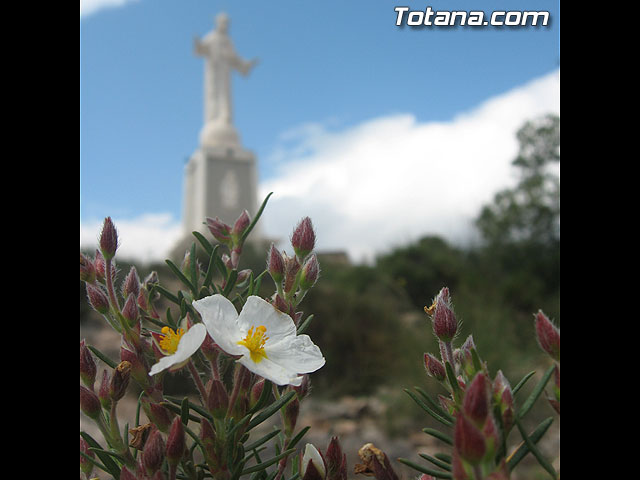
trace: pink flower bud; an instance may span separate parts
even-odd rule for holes
[[[99,400],[96,394],[92,391],[81,385],[80,386],[80,407],[83,413],[89,417],[89,418],[96,419],[100,416],[101,412],[101,405]]]
[[[291,243],[295,253],[299,257],[301,261],[314,249],[316,237],[310,217],[304,217],[298,224],[293,233],[291,239]]]
[[[119,480],[137,480],[137,477],[125,466],[123,466],[120,472]]]
[[[287,257],[285,254],[285,273],[284,292],[288,293],[292,290],[295,285],[296,276],[301,267],[296,256],[292,257]]]
[[[80,469],[89,479],[94,464],[84,456],[80,454]],[[89,446],[82,436],[80,438],[80,451],[91,458],[95,458],[95,455],[93,451],[89,449]]]
[[[435,378],[439,381],[443,381],[446,377],[446,371],[444,365],[435,357],[429,353],[424,353],[424,365],[426,370],[429,375]]]
[[[129,272],[122,285],[122,297],[126,299],[130,295],[138,296],[140,289],[140,280],[136,268],[132,266]]]
[[[217,217],[214,219],[206,217],[206,223],[209,230],[216,240],[225,245],[231,245],[231,227],[223,222]]]
[[[326,476],[327,480],[347,480],[347,461],[346,456],[343,452],[337,436],[332,437],[325,453],[325,459],[327,474]]]
[[[289,436],[293,433],[296,425],[300,409],[300,404],[297,395],[288,402],[284,408],[283,422],[286,435]]]
[[[489,411],[489,383],[485,374],[481,372],[476,375],[472,381],[467,387],[464,394],[463,405],[463,410],[467,416],[479,426],[484,424],[486,418]]]
[[[123,308],[122,313],[125,318],[128,322],[129,326],[133,327],[137,323],[138,317],[138,308],[137,299],[132,292],[128,297]]]
[[[107,370],[102,370],[102,377],[100,385],[98,392],[98,396],[101,404],[103,408],[107,410],[111,407],[110,384],[110,376]]]
[[[207,458],[207,462],[216,463],[217,458],[216,445],[216,436],[214,428],[206,418],[202,418],[200,425],[200,432],[199,437],[201,441],[205,448]]]
[[[80,254],[80,280],[90,283],[94,283],[96,279],[96,274],[95,267],[92,261],[81,253]]]
[[[235,222],[232,230],[231,231],[232,238],[236,239],[236,243],[241,237],[249,226],[251,221],[249,214],[247,210],[243,210],[243,211],[240,215]]]
[[[150,421],[163,433],[167,433],[172,422],[175,416],[175,414],[163,406],[157,403],[154,403],[144,398],[141,402],[142,407]]]
[[[265,380],[261,379],[255,383],[251,389],[249,400],[249,407],[252,408],[257,404],[263,392],[265,384]]]
[[[300,280],[300,286],[302,290],[309,290],[316,282],[319,276],[320,270],[319,264],[316,255],[312,254],[305,262],[302,269]]]
[[[185,433],[182,422],[180,417],[176,417],[174,420],[169,433],[166,446],[166,456],[169,463],[175,465],[180,461],[184,453],[186,444],[185,439]]]
[[[86,287],[87,297],[90,304],[98,313],[104,314],[108,313],[109,309],[110,309],[108,297],[100,287],[92,284],[86,283],[85,285]]]
[[[207,395],[207,408],[215,418],[222,418],[226,415],[229,404],[229,398],[223,383],[220,380],[212,379],[209,384]]]
[[[432,322],[434,334],[441,340],[444,342],[450,342],[455,336],[457,332],[458,324],[449,300],[449,291],[445,286],[441,291],[436,299],[435,306],[432,317]]]
[[[486,450],[485,441],[483,434],[477,427],[462,414],[458,414],[456,421],[454,435],[454,448],[462,458],[473,464],[477,464],[485,454]]]
[[[84,339],[80,343],[80,376],[82,381],[89,389],[93,389],[93,386],[95,382],[96,374],[96,366],[95,361],[93,355],[86,345]]]
[[[535,318],[535,324],[537,339],[540,347],[556,361],[560,362],[560,331],[548,318],[540,309]]]
[[[111,378],[110,387],[110,396],[112,400],[116,402],[123,398],[129,385],[132,365],[127,361],[121,361],[114,370]]]
[[[99,240],[100,249],[102,254],[105,259],[109,259],[113,258],[118,247],[118,238],[117,231],[110,217],[106,217],[104,221]]]
[[[269,273],[276,284],[279,284],[283,281],[285,273],[285,262],[283,257],[281,253],[276,248],[274,244],[272,243],[267,256],[267,268]]]
[[[142,454],[142,463],[148,475],[152,475],[161,468],[163,462],[165,451],[165,445],[161,434],[159,430],[154,429],[154,430],[150,435],[145,444]]]

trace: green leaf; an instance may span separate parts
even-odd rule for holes
[[[536,372],[535,370],[530,372],[526,375],[523,378],[512,390],[512,395],[515,396],[515,395],[524,385]]]
[[[429,404],[433,410],[448,420],[453,423],[455,419],[450,413],[446,411],[427,394],[424,390],[417,386],[414,386],[414,388]]]
[[[297,334],[299,335],[303,333],[307,329],[314,317],[314,314],[310,314],[300,325],[297,329]]]
[[[244,232],[241,238],[241,242],[244,242],[252,230],[262,214],[265,207],[269,199],[273,192],[270,192],[266,197],[263,202],[256,214],[253,220]]]
[[[101,360],[106,364],[109,366],[114,369],[116,368],[118,364],[101,352],[96,348],[90,345],[87,347]]]
[[[402,458],[398,458],[398,461],[422,473],[427,474],[433,476],[437,478],[449,479],[453,478],[451,473],[446,472],[429,468],[418,464],[407,459]]]
[[[229,294],[234,287],[237,279],[238,273],[237,269],[232,269],[229,273],[227,277],[225,286],[222,293],[223,296],[228,297]]]
[[[259,398],[255,405],[248,411],[249,414],[253,414],[262,408],[266,403],[271,395],[272,391],[272,385],[271,381],[265,379],[263,389]]]
[[[189,418],[190,414],[189,403],[188,397],[185,396],[181,403],[181,421],[185,427],[188,423]]]
[[[211,255],[214,249],[211,244],[201,233],[197,231],[193,231],[192,234],[199,242],[205,250],[208,255]]]
[[[540,464],[550,475],[554,480],[557,479],[557,473],[550,463],[548,461],[542,454],[536,446],[530,439],[520,422],[520,420],[516,415],[515,422],[526,445],[529,450],[533,454]]]
[[[220,245],[216,245],[210,253],[210,257],[206,275],[202,285],[209,287],[213,279],[213,276],[215,268],[215,263],[217,256],[217,251]]]
[[[306,426],[299,432],[293,437],[287,446],[289,448],[293,448],[302,438],[308,431],[311,427],[310,426]]]
[[[538,398],[546,386],[546,385],[554,371],[556,365],[552,365],[545,373],[530,395],[518,411],[515,417],[518,419],[522,419],[526,414],[531,409]]]
[[[427,406],[416,394],[407,389],[403,390],[413,399],[415,403],[419,406],[435,419],[446,426],[450,427],[454,424],[447,419],[444,418],[440,415]]]
[[[253,450],[257,448],[268,441],[279,433],[281,431],[278,429],[275,430],[265,435],[259,439],[245,446],[245,450],[248,451]]]
[[[417,454],[426,460],[443,469],[447,471],[451,471],[451,465],[446,463],[445,462],[438,459],[429,455],[421,453]]]
[[[449,436],[435,429],[431,428],[423,428],[423,432],[436,438],[452,446],[453,446],[453,439]]]
[[[264,421],[270,417],[291,400],[296,393],[295,391],[291,390],[282,396],[268,407],[253,418],[249,424],[246,430],[250,430]]]
[[[204,417],[212,423],[214,422],[213,418],[208,411],[207,411],[202,407],[198,405],[191,402],[187,399],[188,404],[188,408],[195,411],[199,414]],[[180,399],[177,397],[165,395],[165,399],[169,400],[182,408],[182,404],[184,401],[184,399]],[[189,419],[193,419],[192,415]]]
[[[163,402],[158,403],[162,406],[181,416],[183,412],[181,407],[172,403],[163,401]],[[202,422],[200,421],[202,420],[198,417],[189,413],[188,419],[198,423]]]
[[[251,473],[263,470],[267,467],[277,462],[286,456],[296,451],[294,449],[289,449],[272,458],[261,463],[243,470],[241,475],[245,475]]]
[[[171,260],[167,259],[166,258],[165,262],[182,283],[188,287],[192,292],[196,293],[196,288],[191,282],[180,270]]]
[[[152,291],[156,291],[173,303],[177,304],[175,305],[180,305],[180,299],[159,284],[155,284],[152,288]]]
[[[191,282],[194,287],[194,295],[197,290],[198,284],[197,264],[196,253],[196,244],[192,243],[190,254],[190,269],[189,267],[190,272]]]
[[[523,442],[509,457],[506,463],[510,471],[514,469],[517,464],[530,452],[527,442]],[[534,431],[528,437],[530,443],[536,444],[544,435],[554,421],[554,417],[549,417],[538,425]]]
[[[87,443],[91,449],[97,449],[96,455],[102,462],[104,466],[104,470],[116,478],[119,478],[120,470],[119,466],[114,462],[110,455],[104,453],[104,451],[96,440],[91,437],[88,433],[84,432],[80,432],[80,434],[84,439]]]

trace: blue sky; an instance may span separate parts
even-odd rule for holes
[[[202,122],[203,60],[192,53],[193,39],[212,30],[216,13],[224,11],[231,17],[230,33],[238,54],[247,60],[256,57],[261,61],[248,77],[233,76],[234,121],[245,147],[257,154],[261,192],[276,187],[272,217],[265,217],[267,232],[285,237],[306,206],[310,212],[327,211],[327,192],[314,203],[313,185],[303,189],[303,179],[341,155],[330,155],[336,145],[355,154],[341,162],[339,177],[359,169],[392,170],[398,159],[370,154],[370,161],[351,161],[374,139],[396,134],[377,151],[397,151],[400,157],[409,138],[436,139],[415,143],[431,163],[424,174],[415,161],[406,175],[430,175],[446,163],[451,169],[456,160],[437,156],[475,136],[494,139],[485,149],[487,158],[500,157],[500,167],[492,167],[500,181],[487,181],[483,191],[467,201],[475,204],[430,215],[411,225],[409,215],[398,220],[378,245],[353,247],[353,256],[371,254],[425,233],[460,234],[461,228],[438,228],[458,214],[465,222],[494,191],[509,182],[509,164],[514,152],[513,134],[524,118],[551,110],[559,114],[560,1],[464,1],[400,2],[358,0],[313,2],[289,1],[112,0],[100,9],[100,1],[81,3],[80,34],[80,203],[81,243],[94,242],[96,224],[107,215],[126,225],[153,223],[169,237],[176,234],[181,215],[183,167],[186,159],[195,151]],[[551,20],[548,27],[396,27],[395,5],[405,5],[415,9],[474,11],[521,10],[549,11]],[[356,209],[375,205],[354,192],[353,210],[330,219],[317,218],[316,228],[335,231],[335,222],[349,224],[366,217],[366,223],[351,230],[364,232],[376,223],[374,216]],[[362,241],[345,233],[325,236],[325,248],[345,248]],[[389,215],[394,215],[411,197],[394,204],[397,195],[388,192]],[[481,131],[489,124],[503,125],[504,140]],[[162,254],[162,246],[148,246],[147,258]],[[371,177],[372,195],[380,196],[380,186]],[[415,198],[417,207],[434,203],[427,198]],[[440,172],[451,180],[456,169]],[[450,143],[434,148],[445,137]],[[465,140],[454,132],[467,132]],[[443,185],[444,178],[430,178]]]

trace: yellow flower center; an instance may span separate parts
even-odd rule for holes
[[[162,338],[159,342],[160,347],[165,351],[170,354],[175,353],[178,347],[180,340],[184,334],[186,330],[179,328],[175,331],[165,325],[161,330],[162,334],[163,334]]]
[[[246,347],[250,352],[250,357],[255,363],[259,363],[263,358],[267,358],[264,348],[264,344],[269,337],[265,337],[266,327],[261,325],[254,329],[253,325],[249,330],[245,338],[237,343]]]

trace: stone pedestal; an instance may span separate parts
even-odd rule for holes
[[[173,258],[180,259],[195,239],[191,232],[198,231],[211,241],[214,241],[205,223],[206,217],[217,217],[231,226],[245,208],[253,219],[259,206],[256,196],[257,188],[257,174],[255,156],[249,151],[235,145],[219,146],[202,146],[194,152],[185,167],[184,173],[183,228],[183,240],[175,247]],[[249,240],[257,240],[260,236],[260,223],[258,223],[250,235]]]

